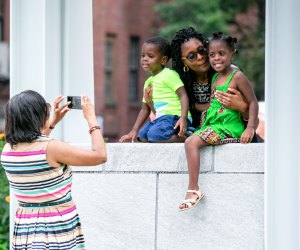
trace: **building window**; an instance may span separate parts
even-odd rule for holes
[[[114,71],[115,67],[114,63],[115,43],[116,39],[114,35],[107,35],[106,37],[105,50],[105,104],[110,106],[111,105],[115,105],[116,103],[114,95],[114,76],[115,72]]]
[[[132,37],[130,38],[129,57],[129,86],[128,90],[129,92],[128,94],[130,103],[134,103],[138,102],[138,85],[139,87],[138,81],[138,77],[139,61],[140,57],[139,48],[139,38],[137,37]]]

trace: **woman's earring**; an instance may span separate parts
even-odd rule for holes
[[[189,71],[189,67],[185,65],[184,64],[183,70],[185,73]]]

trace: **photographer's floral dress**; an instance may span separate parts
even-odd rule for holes
[[[85,245],[79,217],[71,195],[72,177],[72,173],[69,166],[53,167],[49,165],[46,159],[46,154],[47,146],[50,140],[48,137],[42,136],[31,143],[20,143],[12,148],[7,143],[2,152],[1,159],[1,163],[4,168],[11,187],[19,203],[16,213],[13,236],[12,248],[17,250],[30,249],[49,249],[53,250],[60,249],[85,249]]]

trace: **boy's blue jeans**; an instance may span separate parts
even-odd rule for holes
[[[165,115],[158,118],[151,122],[146,123],[139,132],[137,138],[139,141],[146,140],[149,142],[155,142],[164,141],[170,139],[173,135],[178,133],[180,129],[179,126],[175,131],[174,127],[176,123],[179,119],[180,117],[176,115]],[[189,119],[187,119],[187,126],[190,127],[191,123]]]

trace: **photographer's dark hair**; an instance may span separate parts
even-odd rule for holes
[[[170,43],[167,39],[157,36],[153,37],[152,37],[145,41],[145,43],[152,44],[156,45],[157,46],[159,51],[162,56],[167,56],[169,60],[171,56],[171,48]]]
[[[182,57],[182,53],[181,48],[182,44],[183,44],[191,39],[196,39],[202,42],[203,46],[207,49],[207,39],[204,34],[196,31],[192,26],[188,28],[182,29],[176,32],[171,42],[172,56],[172,68],[177,71],[180,77],[183,82],[189,98],[189,104],[190,110],[193,120],[193,126],[198,126],[200,122],[200,113],[196,110],[195,105],[197,102],[194,93],[193,85],[195,81],[197,81],[195,72],[191,70],[185,72],[183,71],[184,65],[181,59]],[[210,84],[215,71],[211,67],[208,72],[208,80]]]
[[[12,97],[9,101],[6,106],[5,115],[5,136],[6,142],[12,146],[22,142],[31,142],[39,136],[41,135],[41,130],[49,117],[49,109],[45,100],[40,94],[36,92],[31,90],[27,90],[20,93]]]

